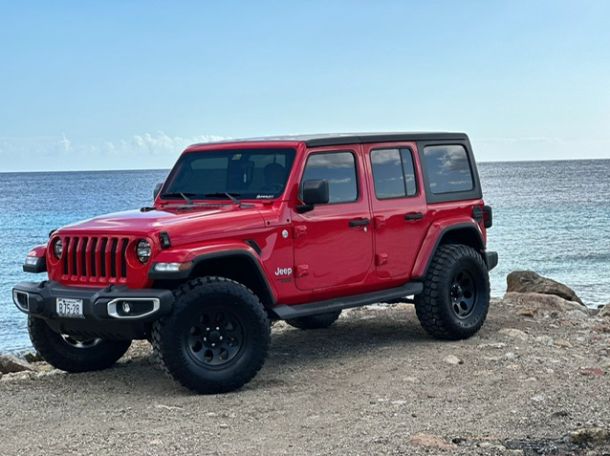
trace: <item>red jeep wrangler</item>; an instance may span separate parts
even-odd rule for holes
[[[442,339],[464,339],[477,332],[485,320],[489,303],[489,270],[497,264],[497,253],[486,251],[486,229],[492,225],[492,211],[482,200],[481,188],[468,137],[460,133],[390,133],[278,137],[192,145],[186,149],[164,183],[157,186],[153,206],[91,219],[53,231],[47,244],[35,248],[26,256],[25,272],[48,272],[49,281],[20,283],[12,290],[16,307],[28,314],[30,337],[35,348],[52,366],[72,373],[107,368],[125,353],[133,339],[149,339],[164,369],[183,386],[204,394],[233,391],[251,380],[263,365],[270,342],[270,321],[281,319],[300,329],[326,328],[336,320],[343,309],[380,302],[413,300],[420,322],[428,333]]]

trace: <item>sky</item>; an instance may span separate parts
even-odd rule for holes
[[[538,160],[610,157],[610,1],[477,0],[449,1],[235,1],[217,2],[108,0],[103,2],[61,1],[20,2],[0,0],[0,171],[169,168],[186,145],[207,140],[296,133],[379,131],[463,131],[469,133],[478,161]]]

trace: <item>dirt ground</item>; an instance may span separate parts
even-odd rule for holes
[[[325,330],[301,331],[281,323],[274,326],[272,348],[267,362],[257,377],[239,392],[217,396],[196,396],[174,384],[153,365],[148,344],[138,342],[116,368],[96,373],[66,374],[51,370],[41,362],[37,373],[5,375],[0,381],[0,455],[171,455],[176,454],[221,455],[518,454],[610,454],[609,442],[600,437],[600,445],[576,446],[569,434],[581,428],[598,428],[602,434],[610,428],[610,327],[602,319],[558,316],[530,318],[519,315],[510,305],[496,300],[481,333],[467,341],[441,342],[429,338],[421,328],[411,305],[401,304],[385,308],[378,306],[345,312],[335,326]]]

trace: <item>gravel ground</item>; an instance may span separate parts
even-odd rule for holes
[[[566,436],[580,428],[600,427],[602,434],[610,428],[610,320],[556,315],[537,318],[521,317],[509,303],[495,301],[485,325],[477,336],[461,342],[442,342],[431,339],[421,330],[412,306],[401,304],[385,308],[377,306],[345,312],[335,326],[325,330],[301,331],[276,323],[269,360],[256,378],[239,392],[217,396],[196,396],[175,385],[152,364],[148,343],[137,343],[115,369],[85,374],[66,374],[51,370],[44,362],[36,365],[37,372],[5,375],[0,380],[0,455],[161,455],[184,454],[260,455],[471,454],[610,454],[609,441],[589,448],[574,446]]]

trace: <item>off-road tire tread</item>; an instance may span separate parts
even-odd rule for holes
[[[484,323],[485,317],[474,327],[470,329],[468,333],[457,332],[453,330],[443,317],[443,312],[438,302],[439,296],[439,285],[443,272],[462,257],[467,256],[473,259],[487,272],[487,267],[481,255],[474,248],[460,244],[446,244],[440,246],[435,253],[423,282],[424,287],[423,292],[415,297],[415,307],[418,318],[424,330],[435,338],[447,340],[455,340],[464,339],[476,333]],[[489,276],[485,273],[485,285],[489,297]]]
[[[103,340],[96,346],[89,348],[78,349],[70,346],[66,343],[56,339],[61,337],[48,326],[44,319],[28,316],[28,331],[33,346],[46,362],[58,369],[72,373],[88,372],[106,369],[114,365],[127,351],[131,345],[131,341],[115,341]]]
[[[266,327],[269,331],[263,344],[257,347],[257,355],[255,361],[246,372],[242,372],[240,376],[235,376],[221,385],[213,384],[202,384],[189,375],[185,368],[175,361],[181,358],[178,354],[168,353],[164,350],[162,332],[167,325],[171,324],[172,314],[163,317],[153,323],[151,333],[151,342],[153,349],[153,357],[157,364],[168,377],[181,386],[200,393],[213,394],[229,392],[237,389],[250,381],[262,367],[266,358],[270,342],[270,323],[265,309],[257,295],[243,284],[224,277],[214,276],[205,276],[188,281],[173,290],[175,311],[179,311],[181,306],[185,306],[184,298],[193,293],[205,294],[212,286],[217,291],[225,291],[235,293],[255,305],[251,306],[261,327]]]

